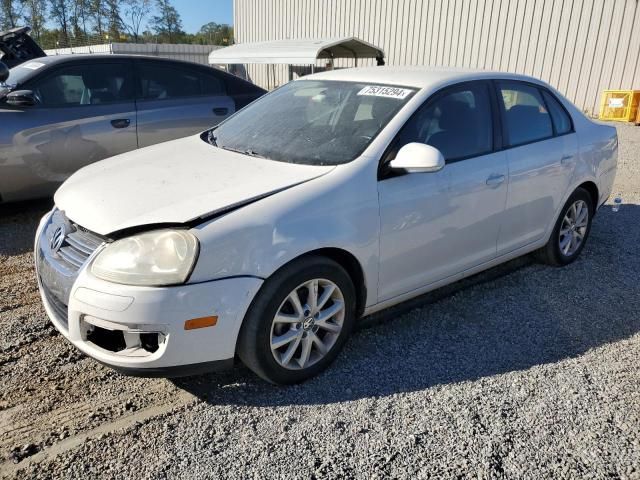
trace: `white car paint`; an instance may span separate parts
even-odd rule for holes
[[[104,235],[131,227],[159,223],[185,223],[199,217],[213,214],[236,205],[309,180],[329,172],[334,168],[271,162],[220,149],[213,157],[211,147],[197,136],[191,136],[123,154],[85,167],[71,176],[55,193],[55,203],[63,209],[68,217],[89,230]]]
[[[353,258],[361,271],[363,294],[362,314],[369,314],[544,246],[566,199],[580,184],[593,181],[599,191],[598,206],[610,195],[617,163],[617,138],[614,128],[593,123],[551,87],[535,78],[503,73],[392,67],[330,71],[304,78],[355,81],[419,89],[356,160],[334,167],[312,167],[280,163],[215,149],[196,136],[125,154],[83,169],[70,178],[56,194],[55,203],[74,222],[102,235],[144,225],[184,223],[240,203],[242,208],[190,224],[190,230],[201,242],[198,260],[187,284],[167,287],[134,287],[106,282],[93,276],[88,268],[94,255],[85,262],[70,289],[68,329],[60,322],[44,292],[44,306],[58,329],[84,352],[113,367],[159,369],[232,358],[244,313],[263,282],[282,266],[304,254],[321,249],[333,249]],[[400,128],[424,101],[443,87],[476,79],[514,79],[541,85],[553,92],[573,118],[575,133],[446,165],[439,172],[410,174],[381,181],[377,179],[379,159]],[[140,329],[140,325],[159,325],[169,333],[165,343],[155,354],[143,356],[110,353],[84,341],[81,329],[83,315],[95,316],[123,329]],[[184,320],[214,313],[219,316],[218,326],[196,331],[182,331]],[[36,249],[47,249],[46,216],[36,236]]]

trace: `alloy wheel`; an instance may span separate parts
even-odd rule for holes
[[[344,297],[339,287],[330,280],[318,278],[310,280],[300,285],[290,292],[278,309],[271,326],[270,345],[273,356],[279,365],[287,369],[296,370],[304,369],[314,364],[326,356],[338,339],[344,323],[345,313],[345,304]]]
[[[581,200],[576,200],[569,208],[566,212],[561,225],[559,233],[559,247],[563,255],[568,256],[574,255],[578,250],[582,244],[587,231],[589,216],[589,210],[585,201]]]

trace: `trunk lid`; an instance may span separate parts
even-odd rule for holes
[[[45,53],[35,41],[27,34],[31,31],[30,27],[20,27],[0,32],[0,51],[3,54],[0,60],[10,68],[14,67],[32,59],[46,57]]]

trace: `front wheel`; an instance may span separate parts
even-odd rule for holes
[[[582,188],[578,188],[570,197],[565,204],[555,226],[548,243],[538,252],[538,257],[545,263],[555,266],[564,266],[574,261],[583,249],[590,231],[594,208],[590,194]]]
[[[277,384],[289,384],[301,382],[317,374],[329,365],[338,355],[351,331],[355,316],[355,293],[353,284],[347,272],[336,262],[324,257],[305,257],[284,267],[267,280],[253,301],[245,318],[238,341],[238,355],[244,364],[265,380]]]

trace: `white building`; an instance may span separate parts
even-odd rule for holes
[[[636,0],[234,0],[234,26],[236,44],[285,39],[356,37],[382,48],[386,55],[386,63],[393,65],[439,65],[499,70],[528,74],[547,80],[581,108],[591,114],[597,113],[602,89],[640,89],[640,2]],[[272,88],[288,81],[289,71],[286,65],[248,65],[249,78],[263,87]],[[336,67],[353,65],[352,59],[336,62]]]

